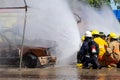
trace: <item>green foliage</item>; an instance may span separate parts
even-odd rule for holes
[[[117,0],[118,3],[120,3],[120,0]]]
[[[92,7],[99,8],[101,7],[102,3],[100,0],[88,0],[88,2]]]
[[[110,0],[78,0],[81,1],[89,3],[92,7],[98,8],[101,8],[101,5],[105,4],[110,5]],[[113,0],[116,2],[114,3],[119,3],[120,5],[120,0]],[[120,9],[120,6],[119,6],[116,8]]]

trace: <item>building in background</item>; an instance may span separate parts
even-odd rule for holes
[[[117,0],[110,0],[110,5],[115,15],[119,22],[120,22],[120,3],[117,2]]]

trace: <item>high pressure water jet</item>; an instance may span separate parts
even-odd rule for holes
[[[10,40],[9,43],[11,43],[15,46],[24,42],[23,46],[30,46],[35,48],[38,47],[49,47],[53,48],[49,51],[57,57],[57,64],[63,65],[63,64],[67,65],[72,63],[76,61],[76,54],[80,47],[80,36],[87,30],[97,29],[97,30],[105,32],[107,34],[111,32],[115,32],[115,33],[119,34],[120,30],[119,23],[109,7],[108,6],[104,6],[100,9],[102,10],[97,10],[91,7],[87,4],[81,2],[77,0],[71,1],[73,0],[26,0],[26,4],[30,7],[27,9],[26,20],[26,24],[25,35],[23,32],[24,28],[24,24],[25,10],[20,9],[19,11],[18,9],[6,10],[4,9],[0,10],[0,31],[4,32],[8,31],[7,34],[3,34],[3,36],[7,36],[8,40]],[[9,1],[7,0],[1,0],[0,5],[1,8],[6,7],[20,7],[25,6],[23,2],[16,0]],[[78,25],[75,18],[79,21]],[[0,40],[0,41],[4,41],[4,39]],[[24,41],[23,38],[23,33],[24,35]],[[76,14],[78,15],[74,15],[74,13]],[[15,34],[15,36],[12,35]]]
[[[53,53],[53,55],[56,55],[58,62],[56,63],[61,64],[69,64],[75,61],[75,60],[76,59],[72,60],[73,56],[73,54],[75,59],[75,55],[79,49],[80,40],[78,27],[73,14],[67,1],[68,0],[44,0],[42,1],[38,0],[32,1],[34,0],[26,0],[26,4],[30,7],[27,9],[27,13],[25,16],[25,10],[22,10],[23,6],[26,7],[23,3],[22,1],[20,4],[20,2],[16,0],[10,1],[6,0],[1,0],[1,2],[1,6],[3,7],[0,9],[4,8],[4,7],[8,8],[8,6],[10,10],[7,10],[7,12],[3,12],[5,11],[4,9],[0,12],[7,13],[7,15],[2,15],[0,19],[1,30],[4,32],[3,27],[5,30],[6,31],[11,31],[11,33],[6,33],[10,35],[12,36],[8,36],[6,37],[9,38],[10,42],[16,46],[19,44],[21,44],[25,46],[38,47],[52,47],[51,53]],[[8,22],[13,20],[14,18],[14,23],[12,24],[4,25],[4,22]],[[9,17],[13,16],[11,17],[13,18],[7,21],[9,15],[9,11],[14,13]],[[15,39],[18,41],[16,41],[10,40],[11,39],[13,35],[11,34],[16,34]],[[17,6],[21,10],[15,9]],[[23,53],[23,46],[21,50]],[[2,2],[2,1],[5,2],[3,3]],[[2,5],[2,4],[6,4],[4,5]],[[15,8],[13,9],[12,9],[13,7]],[[24,17],[27,16],[27,18]],[[5,29],[6,27],[7,29],[7,30]],[[23,19],[25,18],[26,20]],[[21,39],[19,40],[16,39]],[[20,64],[21,66],[21,61]],[[25,24],[24,22],[25,20]],[[17,4],[14,4],[15,3]],[[18,11],[20,12],[17,12]]]
[[[105,32],[106,35],[110,33],[110,32],[114,32],[119,35],[120,33],[119,34],[120,27],[119,27],[120,25],[113,12],[111,8],[109,7],[111,6],[104,5],[100,8],[102,9],[96,9],[92,7],[88,4],[87,3],[83,3],[77,0],[75,0],[73,4],[73,8],[72,8],[74,12],[78,14],[81,18],[81,23],[78,24],[80,29],[81,37],[85,31],[88,30],[92,30],[97,29],[97,30]]]

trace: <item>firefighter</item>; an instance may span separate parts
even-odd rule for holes
[[[108,45],[106,56],[105,54],[106,59],[105,57],[106,61],[106,62],[108,66],[109,68],[109,66],[114,67],[120,67],[120,43],[118,41],[118,37],[115,33],[111,32],[109,36],[110,40],[109,47]]]
[[[77,55],[77,63],[82,63],[82,56],[84,55],[86,46],[88,45],[85,45],[89,42],[88,41],[92,39],[92,35],[90,31],[86,31],[83,38],[85,38],[83,41],[83,42],[79,51]]]
[[[83,43],[85,39],[85,38],[84,34],[81,39],[82,41]]]
[[[106,34],[105,36],[104,32],[99,32],[100,37],[104,40],[106,41]]]
[[[81,56],[79,53],[78,55],[79,51],[77,54],[77,62],[76,66],[79,67],[81,67],[82,69],[83,64],[81,62],[81,58],[80,60]],[[81,39],[81,40],[82,41],[80,45],[81,47],[83,43],[85,39],[85,38],[84,34]]]
[[[110,35],[109,33],[106,37],[106,40],[109,45],[110,42]]]
[[[90,31],[86,31],[85,34],[85,39],[83,43],[77,56],[78,63],[80,61],[83,65],[84,68],[88,68],[93,67],[91,68],[95,69],[99,68],[100,70],[101,67],[98,62],[98,59],[97,59],[99,51],[99,47],[98,47],[97,43],[95,43],[92,39],[92,35]]]
[[[99,45],[99,48],[100,52],[99,50],[98,60],[101,65],[102,66],[106,66],[106,61],[105,63],[104,55],[106,52],[106,51],[108,45],[106,41],[100,37],[101,32],[100,34],[98,30],[93,30],[92,33],[94,41]]]
[[[81,39],[81,42],[80,47],[82,45],[85,39],[85,38],[84,34]]]
[[[120,34],[118,40],[119,42],[120,44]]]

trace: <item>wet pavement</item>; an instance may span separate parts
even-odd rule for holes
[[[72,65],[68,65],[70,66],[59,66],[51,67],[41,68],[37,68],[33,69],[33,68],[30,69],[26,68],[22,68],[20,71],[19,68],[0,68],[0,80],[120,80],[120,69],[116,68],[103,68],[99,70],[89,69],[84,69],[78,68]]]

